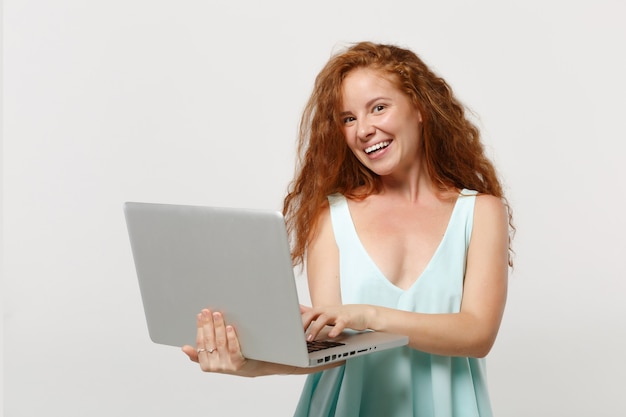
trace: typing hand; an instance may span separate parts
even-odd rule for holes
[[[368,317],[372,315],[371,306],[363,305],[346,305],[315,307],[312,308],[300,305],[300,307],[304,329],[307,331],[307,340],[314,340],[323,329],[327,326],[334,326],[328,332],[328,337],[332,338],[338,336],[345,329],[363,330],[368,329]]]

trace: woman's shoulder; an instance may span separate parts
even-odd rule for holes
[[[483,214],[488,216],[493,215],[504,214],[506,211],[506,206],[503,200],[500,198],[490,194],[485,194],[477,193],[476,196],[475,211],[478,213]]]
[[[497,233],[505,233],[508,229],[508,209],[503,199],[489,194],[477,194],[475,203],[474,216],[474,230],[489,231]]]

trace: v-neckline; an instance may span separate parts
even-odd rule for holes
[[[363,243],[357,231],[347,199],[346,200],[346,207],[349,219],[350,219],[352,231],[360,248],[377,273],[377,276],[384,281],[388,285],[394,289],[403,293],[406,293],[418,285],[437,257],[449,233],[450,227],[455,216],[459,203],[460,198],[464,195],[464,188],[457,196],[455,203],[447,223],[445,231],[440,241],[435,250],[423,269],[411,284],[405,289],[402,288],[390,281],[386,275],[382,271],[370,255]]]

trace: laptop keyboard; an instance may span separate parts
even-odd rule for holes
[[[319,341],[311,341],[307,342],[308,351],[309,353],[318,351],[330,348],[344,345],[344,343],[337,342],[328,340],[321,340]]]

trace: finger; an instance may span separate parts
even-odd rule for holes
[[[197,334],[196,335],[196,348],[189,345],[186,345],[182,347],[183,352],[188,356],[190,360],[194,362],[199,363],[198,349],[203,348],[203,339],[202,318],[202,314],[198,314],[196,317]]]
[[[228,348],[231,356],[230,357],[231,362],[235,369],[240,369],[246,364],[247,360],[244,356],[240,346],[238,337],[235,330],[233,326],[228,325],[226,328],[226,332],[228,343]]]
[[[311,316],[307,314],[303,314],[301,318],[302,319],[302,323],[303,329],[306,331],[308,329],[312,322],[313,321]]]
[[[339,321],[336,321],[332,329],[328,332],[328,337],[333,338],[339,336],[343,331],[346,327],[346,323],[342,320],[337,320]]]
[[[316,320],[317,316],[318,312],[317,314],[313,309],[309,309],[306,311],[301,313],[301,317],[304,330],[306,331],[313,321]]]
[[[237,354],[242,356],[239,340],[233,327],[229,325],[230,326],[226,326],[226,336],[228,349],[231,354]]]
[[[203,320],[203,314],[201,313],[196,316],[197,322],[196,346],[196,354],[198,349],[203,349],[204,347],[204,341]]]
[[[201,323],[201,342],[198,346],[198,349],[202,349],[207,352],[215,348],[215,330],[214,326],[213,315],[211,311],[207,309],[203,309],[200,317]]]
[[[198,357],[197,350],[191,346],[187,345],[186,345],[182,347],[182,351],[188,356],[190,360],[197,363],[198,361]]]
[[[309,324],[307,332],[308,333],[307,340],[310,341],[314,340],[322,330],[327,325],[328,319],[327,315],[322,314],[315,318],[316,319]]]
[[[213,317],[215,344],[214,346],[219,353],[225,353],[227,350],[227,341],[225,325],[224,320],[222,314],[218,312],[214,312]]]

